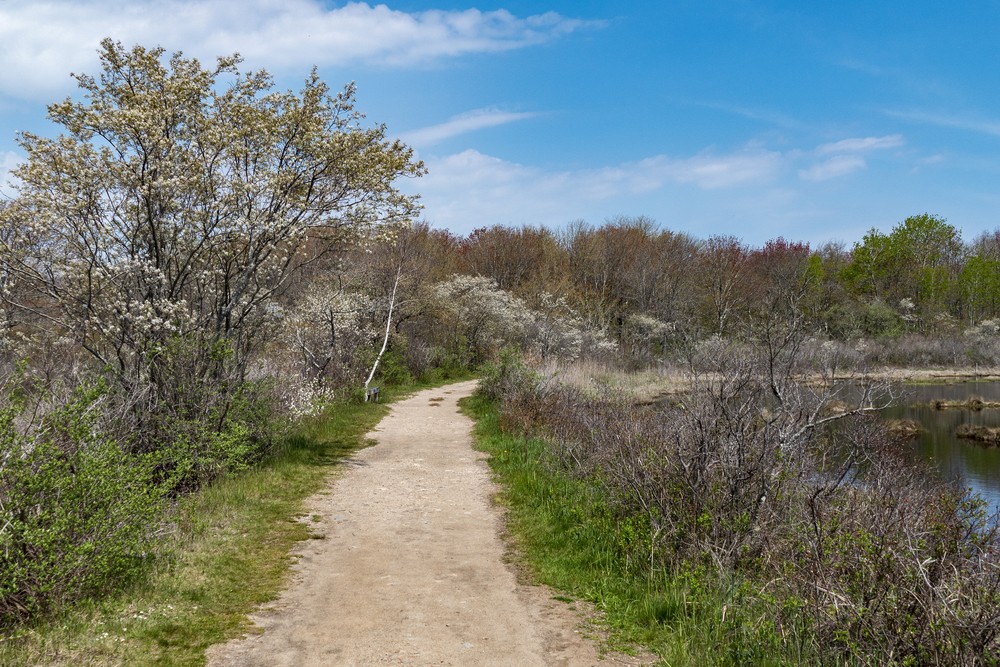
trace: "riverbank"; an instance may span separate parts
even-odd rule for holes
[[[875,368],[865,372],[848,371],[838,371],[834,376],[834,380],[855,380],[865,378],[883,379],[895,382],[914,384],[932,384],[989,381],[1000,381],[1000,368],[992,367],[980,367],[929,368]]]
[[[540,543],[537,570],[567,577],[591,567],[599,579],[579,586],[603,606],[660,610],[628,626],[666,630],[656,647],[668,664],[869,664],[898,663],[972,664],[997,658],[993,557],[1000,535],[961,489],[901,459],[899,450],[873,419],[845,416],[840,428],[826,434],[824,451],[846,452],[848,457],[826,457],[811,435],[824,419],[809,408],[825,390],[783,380],[776,388],[766,355],[747,356],[739,349],[704,364],[725,378],[700,375],[699,391],[649,410],[622,397],[590,396],[570,386],[538,382],[537,372],[509,358],[483,381],[484,395],[498,402],[502,432],[493,458],[512,469],[511,486],[539,487],[523,501],[525,541]],[[655,587],[628,595],[600,580],[655,582]],[[969,533],[981,536],[974,544],[963,540]],[[939,570],[932,577],[925,569],[930,562]],[[955,623],[957,615],[977,621]]]
[[[544,364],[537,370],[546,381],[574,387],[593,397],[608,395],[624,397],[637,404],[651,404],[688,391],[692,384],[692,376],[688,370],[679,366],[660,366],[631,371],[593,361],[584,361],[568,364]],[[859,371],[840,368],[830,375],[815,373],[802,376],[803,381],[812,384],[835,382],[858,382],[864,380],[879,380],[907,384],[934,384],[1000,381],[1000,367],[973,367],[929,368],[880,367]],[[703,373],[699,377],[704,378],[711,374]]]

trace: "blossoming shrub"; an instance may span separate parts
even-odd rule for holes
[[[547,294],[541,294],[539,309],[533,309],[521,298],[498,287],[492,279],[480,276],[457,275],[433,286],[436,311],[446,333],[447,347],[457,354],[463,364],[477,365],[495,358],[501,349],[511,346],[522,349],[542,358],[557,358],[574,359],[583,354],[597,357],[616,354],[618,348],[601,330],[592,328],[562,300]]]
[[[153,458],[128,454],[117,441],[101,429],[100,422],[107,395],[101,384],[76,390],[65,404],[57,407],[32,428],[24,400],[8,392],[0,417],[0,627],[7,627],[20,620],[86,596],[98,594],[120,584],[143,567],[155,533],[165,494],[153,480]]]

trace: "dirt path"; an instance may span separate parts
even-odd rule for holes
[[[471,445],[471,421],[457,411],[457,400],[473,392],[474,381],[421,392],[395,405],[371,435],[379,443],[352,458],[348,470],[309,502],[316,533],[325,537],[303,543],[293,583],[276,603],[253,618],[263,632],[209,650],[209,666],[434,665],[495,666],[638,664],[634,659],[598,655],[596,643],[583,637],[582,618],[564,603],[555,601],[546,589],[517,584],[515,575],[504,563],[500,513],[489,501],[494,490],[487,465]]]

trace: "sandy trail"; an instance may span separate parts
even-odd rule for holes
[[[392,406],[390,413],[370,435],[379,444],[360,452],[324,492],[310,500],[309,512],[322,518],[313,528],[326,537],[302,543],[294,581],[278,601],[253,618],[262,632],[209,649],[209,666],[453,665],[472,666],[590,665],[615,663],[640,664],[635,659],[599,655],[595,643],[581,635],[581,617],[544,588],[521,585],[504,561],[504,546],[500,538],[503,517],[489,499],[495,490],[482,455],[472,449],[471,421],[458,412],[457,400],[475,390],[475,381],[421,392]]]

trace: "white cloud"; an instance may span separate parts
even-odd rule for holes
[[[954,115],[928,113],[916,111],[902,111],[888,110],[884,112],[889,116],[911,122],[963,130],[995,137],[1000,137],[1000,122]]]
[[[902,135],[895,134],[877,137],[850,138],[822,145],[817,148],[816,153],[820,155],[865,152],[900,147],[906,144]]]
[[[773,181],[784,164],[783,155],[754,148],[721,156],[707,152],[680,159],[659,155],[638,161],[592,169],[549,171],[500,159],[471,149],[445,157],[426,159],[429,174],[408,187],[421,194],[427,219],[436,225],[460,231],[482,224],[505,223],[531,223],[560,224],[576,218],[593,217],[593,211],[609,206],[618,207],[639,195],[656,192],[668,187],[705,191],[763,184]]]
[[[797,173],[804,180],[818,182],[832,179],[866,168],[866,161],[861,157],[856,155],[838,155],[822,162],[801,170]]]
[[[876,151],[902,147],[906,142],[902,135],[896,134],[876,137],[854,137],[820,145],[811,153],[823,160],[797,171],[802,180],[820,182],[840,177],[867,168],[867,162],[863,155]]]
[[[482,129],[494,127],[534,117],[538,114],[524,112],[520,113],[506,112],[494,109],[479,109],[455,116],[443,123],[405,133],[400,137],[405,143],[418,148],[429,146],[452,137]]]
[[[430,173],[406,187],[422,194],[426,217],[432,224],[461,233],[488,224],[536,224],[559,225],[575,219],[595,220],[626,211],[664,216],[694,232],[701,228],[763,239],[778,235],[792,236],[826,218],[837,206],[822,203],[825,187],[799,190],[803,182],[821,183],[869,168],[873,155],[906,145],[901,135],[848,138],[809,149],[770,150],[755,143],[727,153],[709,149],[689,156],[654,155],[641,160],[587,169],[549,170],[506,160],[471,149],[442,157],[424,158]]]
[[[673,159],[663,156],[653,159],[652,166],[659,166],[651,171],[655,174],[660,173],[662,181],[671,181],[694,184],[704,189],[713,189],[737,186],[768,180],[775,175],[782,165],[782,157],[780,153],[757,149],[727,155],[719,156],[708,153],[702,153],[694,157],[682,159]]]
[[[405,12],[354,1],[332,9],[320,0],[166,0],[92,0],[88,2],[8,0],[0,5],[0,91],[16,97],[47,97],[71,87],[69,72],[91,72],[97,63],[96,50],[102,38],[109,36],[126,44],[159,45],[213,62],[215,57],[238,51],[255,67],[277,68],[340,65],[362,63],[399,67],[409,67],[463,54],[505,51],[542,43],[582,28],[601,24],[571,19],[552,12],[524,17],[516,16],[505,10],[487,11],[475,10]]]

